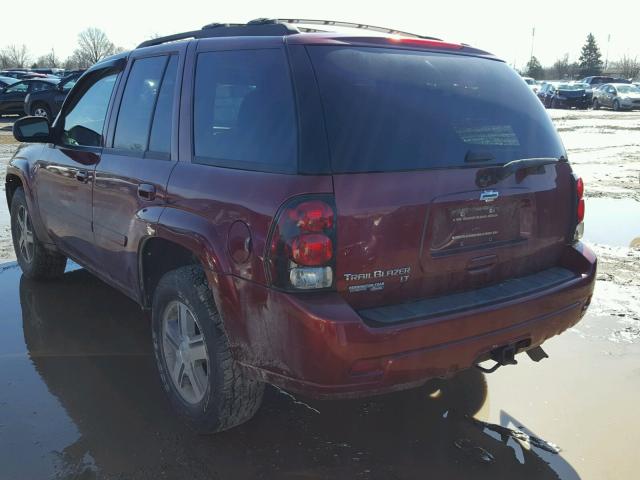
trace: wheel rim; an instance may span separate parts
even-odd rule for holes
[[[47,112],[44,108],[40,107],[39,107],[34,110],[34,115],[40,117],[48,118],[48,116]]]
[[[616,100],[616,102],[614,102],[613,106],[614,110],[617,110],[615,111],[619,110],[619,104]]]
[[[32,225],[28,212],[25,206],[21,205],[18,210],[17,226],[18,232],[18,247],[21,255],[27,263],[31,263],[34,255],[35,242]]]
[[[169,376],[175,388],[183,400],[190,404],[197,404],[204,398],[209,384],[209,358],[203,334],[196,318],[187,306],[180,301],[173,301],[166,307],[162,319],[163,359]]]

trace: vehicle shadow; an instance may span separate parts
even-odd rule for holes
[[[536,479],[578,478],[576,472],[560,455],[538,447],[522,448],[507,428],[472,419],[488,399],[485,377],[479,370],[464,371],[452,379],[430,382],[422,388],[363,400],[335,401],[311,401],[294,397],[273,387],[268,388],[262,408],[248,424],[213,436],[199,436],[184,426],[171,410],[160,385],[153,358],[148,320],[134,303],[83,270],[67,273],[59,283],[39,283],[20,278],[20,292],[24,337],[32,363],[51,394],[56,397],[80,436],[56,455],[56,478],[262,478],[310,479],[363,478],[400,479],[408,478],[478,479],[501,478]],[[502,421],[523,427],[504,413]]]

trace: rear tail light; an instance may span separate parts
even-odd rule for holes
[[[336,217],[333,197],[329,195],[297,197],[286,202],[276,216],[268,241],[269,248],[266,260],[267,271],[272,285],[287,290],[303,290],[326,289],[333,287],[334,281],[336,229]]]
[[[581,239],[584,231],[584,222],[583,224],[585,213],[585,202],[583,197],[584,195],[584,184],[583,179],[574,175],[575,181],[576,205],[576,228],[574,234],[574,241],[577,241]]]

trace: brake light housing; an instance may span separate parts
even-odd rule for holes
[[[324,194],[322,195],[307,195],[290,199],[278,211],[271,228],[267,242],[268,250],[264,260],[268,278],[272,286],[289,291],[325,290],[334,288],[336,229],[336,210],[333,195]]]
[[[584,198],[584,183],[581,177],[579,177],[574,174],[575,188],[575,207],[576,227],[574,232],[573,241],[576,242],[582,238],[584,230],[585,203]]]

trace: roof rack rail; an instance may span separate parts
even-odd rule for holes
[[[156,38],[145,41],[136,47],[139,48],[158,45],[179,40],[218,37],[245,36],[282,36],[300,33],[298,29],[289,26],[281,22],[271,19],[257,19],[244,23],[213,23],[205,25],[199,30],[195,30]]]
[[[258,18],[245,23],[213,23],[205,25],[201,29],[150,39],[139,44],[137,48],[149,47],[179,40],[218,37],[245,36],[280,36],[298,34],[301,30],[319,32],[323,30],[302,27],[299,29],[290,25],[309,25],[332,26],[362,29],[382,33],[434,40],[441,40],[435,37],[424,36],[389,28],[340,21],[307,19],[278,19]]]
[[[343,27],[361,29],[394,35],[442,41],[440,38],[429,36],[425,36],[404,31],[389,28],[356,23],[330,20],[306,19],[276,19],[277,22],[288,24],[317,25],[321,25]]]

